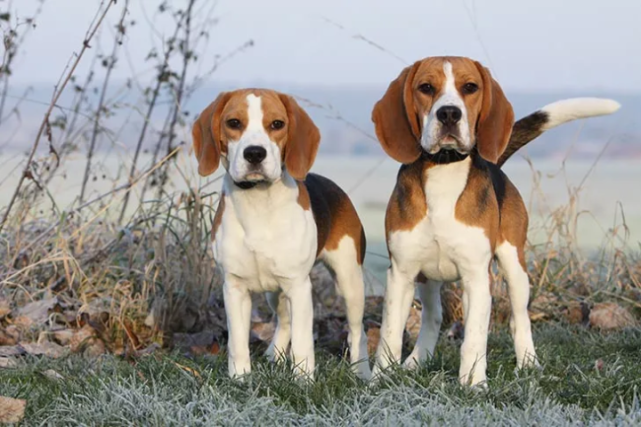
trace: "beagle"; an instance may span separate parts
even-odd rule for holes
[[[518,191],[499,168],[514,152],[546,130],[573,119],[612,113],[620,107],[615,101],[590,98],[572,99],[551,104],[513,124],[513,110],[500,87],[485,67],[475,61],[460,57],[433,57],[419,61],[404,69],[373,109],[372,117],[378,139],[387,154],[403,164],[399,170],[395,188],[388,203],[385,220],[386,238],[391,264],[388,275],[380,342],[377,351],[374,376],[391,363],[400,361],[403,330],[415,292],[415,279],[422,305],[422,323],[417,343],[404,365],[412,368],[433,354],[442,320],[440,290],[443,282],[462,281],[465,331],[459,375],[460,383],[475,385],[486,381],[486,350],[491,307],[491,263],[495,257],[508,284],[512,313],[510,324],[519,368],[538,364],[534,347],[528,313],[529,285],[524,252],[528,223],[526,208]]]
[[[322,260],[336,275],[338,292],[345,299],[349,330],[349,349],[351,362],[357,374],[365,380],[370,376],[366,336],[363,329],[364,289],[362,266],[366,248],[365,234],[356,210],[347,195],[329,179],[308,172],[313,164],[320,141],[319,131],[310,118],[291,96],[264,89],[246,89],[222,93],[199,116],[192,129],[194,149],[198,162],[198,173],[206,177],[216,171],[221,161],[226,171],[212,232],[214,257],[224,276],[223,292],[229,332],[228,353],[229,376],[234,377],[251,372],[249,345],[251,305],[250,292],[266,292],[268,303],[277,316],[276,332],[266,354],[272,360],[285,354],[290,344],[295,373],[300,376],[310,375],[314,372],[313,311],[310,272],[316,260]]]

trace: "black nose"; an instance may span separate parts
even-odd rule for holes
[[[262,162],[266,157],[267,153],[265,148],[258,146],[250,146],[244,149],[243,156],[248,162],[252,164],[258,164]]]
[[[447,125],[453,125],[459,122],[462,116],[462,112],[461,109],[455,106],[443,106],[438,109],[436,113],[436,117],[442,124]]]

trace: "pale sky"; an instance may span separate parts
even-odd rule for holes
[[[255,40],[255,46],[224,64],[211,79],[242,84],[278,82],[337,85],[346,84],[387,85],[405,65],[423,57],[444,54],[470,56],[489,66],[501,84],[508,89],[529,91],[564,89],[641,92],[641,0],[342,0],[218,0],[214,15],[220,20],[211,29],[211,39],[207,51],[200,53],[202,70],[211,65],[215,54],[226,54],[248,39]],[[14,82],[27,83],[56,81],[73,51],[77,50],[101,0],[45,0],[44,11],[14,68]],[[129,32],[126,44],[131,62],[121,61],[114,77],[123,79],[133,74],[150,70],[151,64],[142,61],[152,45],[161,46],[161,33],[168,35],[172,29],[167,20],[156,21],[156,33],[152,32],[149,20],[154,20],[159,0],[131,0],[132,8],[130,18],[138,22]],[[35,6],[36,0],[16,0],[12,8],[21,16],[28,16]],[[124,0],[120,0],[108,18],[111,28],[117,22]],[[392,53],[387,53],[354,36],[360,34]],[[203,5],[202,14],[215,3],[211,0],[199,0],[198,4]],[[110,52],[110,37],[104,37],[101,45]]]

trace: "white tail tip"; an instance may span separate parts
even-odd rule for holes
[[[548,119],[542,130],[548,130],[562,124],[573,120],[597,116],[608,115],[617,111],[622,106],[617,102],[611,99],[597,98],[589,98],[572,98],[555,102],[544,106],[540,111],[547,113]]]

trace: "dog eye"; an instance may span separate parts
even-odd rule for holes
[[[285,124],[283,121],[279,120],[275,120],[270,124],[270,128],[274,130],[278,130],[283,128]]]
[[[421,92],[428,95],[432,95],[434,92],[435,91],[433,86],[432,85],[428,83],[424,83],[419,86],[418,89]]]
[[[478,85],[474,83],[466,83],[463,87],[463,89],[464,93],[468,94],[472,94],[476,92],[478,89]]]
[[[241,126],[241,122],[237,119],[228,119],[226,123],[229,128],[234,129],[239,129]]]

